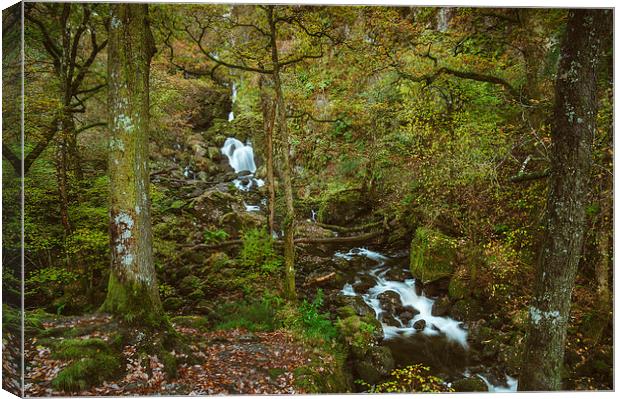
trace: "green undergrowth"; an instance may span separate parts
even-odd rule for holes
[[[423,392],[453,392],[454,390],[444,384],[444,381],[439,377],[432,375],[430,368],[421,364],[415,364],[399,369],[393,370],[390,374],[391,379],[385,382],[375,385],[371,385],[358,379],[357,383],[365,387],[369,393],[400,393]]]

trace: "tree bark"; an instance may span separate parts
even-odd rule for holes
[[[293,199],[292,177],[292,173],[290,161],[290,141],[287,126],[287,120],[281,81],[280,78],[280,65],[278,57],[276,20],[273,15],[273,6],[268,6],[267,11],[270,30],[270,39],[271,55],[273,67],[273,77],[276,96],[276,105],[282,153],[282,176],[284,188],[286,211],[283,225],[284,229],[284,258],[285,280],[285,296],[290,300],[295,300],[297,296],[295,286],[295,273],[294,264],[295,258],[294,235],[295,219]]]
[[[600,53],[603,27],[611,21],[609,11],[580,9],[569,11],[566,34],[561,45],[561,57],[555,87],[554,125],[552,131],[551,173],[548,190],[546,227],[538,260],[533,297],[529,310],[530,316],[519,383],[519,390],[526,391],[561,390],[561,371],[563,363],[566,332],[570,310],[572,290],[583,243],[586,217],[584,200],[587,194],[590,169],[593,137],[596,127],[597,95],[597,69]]]
[[[268,208],[269,212],[268,217],[269,233],[272,234],[275,230],[275,179],[274,168],[273,145],[273,131],[275,120],[276,107],[272,99],[267,92],[264,86],[264,76],[261,75],[260,81],[261,83],[261,105],[263,117],[263,123],[265,135],[267,180],[269,200],[268,198]]]
[[[110,199],[110,232],[112,259],[107,297],[100,310],[111,313],[129,323],[147,329],[157,329],[164,325],[165,319],[159,295],[153,259],[149,191],[148,140],[149,118],[149,68],[154,46],[148,22],[148,6],[144,4],[112,4],[111,9],[108,55],[108,69],[109,95],[108,100],[109,116],[108,125],[111,131],[109,147]]]

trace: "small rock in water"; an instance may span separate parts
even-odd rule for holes
[[[402,306],[400,295],[398,293],[391,291],[386,291],[386,292],[379,294],[377,298],[379,299],[382,309],[383,309],[390,313],[395,314],[397,308]]]
[[[426,321],[422,319],[417,321],[413,324],[413,328],[419,331],[423,330],[426,326]]]
[[[408,306],[403,308],[403,311],[399,314],[399,318],[401,319],[404,324],[406,324],[411,320],[412,320],[414,316],[420,313],[420,312],[410,306]]]

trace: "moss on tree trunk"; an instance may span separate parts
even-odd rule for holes
[[[153,41],[148,23],[148,7],[143,4],[114,4],[111,8],[108,54],[108,64],[109,94],[108,101],[111,135],[109,147],[110,199],[110,220],[109,225],[112,259],[107,297],[101,309],[137,326],[156,328],[167,322],[160,301],[153,259],[149,192],[148,139],[149,117],[149,67],[153,49]]]

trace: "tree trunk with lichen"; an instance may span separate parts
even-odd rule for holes
[[[519,391],[544,391],[561,389],[561,372],[563,365],[565,342],[571,302],[571,295],[583,243],[586,218],[584,201],[587,196],[589,175],[592,162],[592,142],[596,127],[597,95],[597,69],[604,27],[611,21],[609,11],[580,9],[569,11],[566,34],[561,45],[561,60],[559,64],[555,89],[554,125],[552,131],[551,174],[548,187],[546,230],[541,244],[530,310],[530,317],[519,379]]]
[[[115,4],[110,6],[111,12],[108,52],[108,100],[109,118],[108,122],[111,132],[109,147],[110,201],[110,220],[109,228],[112,258],[107,297],[100,310],[113,314],[129,324],[152,329],[161,327],[166,321],[159,296],[153,258],[149,190],[148,139],[149,117],[149,68],[154,49],[153,40],[148,23],[148,9],[146,4]]]
[[[295,275],[295,270],[294,266],[295,258],[294,236],[295,220],[293,197],[292,178],[292,171],[290,162],[290,141],[288,131],[285,105],[280,76],[280,70],[277,43],[277,34],[276,21],[273,14],[273,6],[268,6],[267,11],[270,30],[270,39],[271,55],[273,67],[273,76],[276,99],[276,103],[278,126],[280,135],[282,158],[282,170],[281,170],[284,189],[286,209],[283,226],[284,230],[284,261],[285,283],[285,295],[288,300],[296,300]]]
[[[274,168],[273,145],[273,133],[275,118],[276,107],[273,100],[267,91],[265,80],[265,76],[260,76],[261,102],[261,106],[263,118],[263,124],[265,136],[267,178],[268,194],[269,194],[268,201],[268,223],[270,236],[275,230],[275,177]]]

